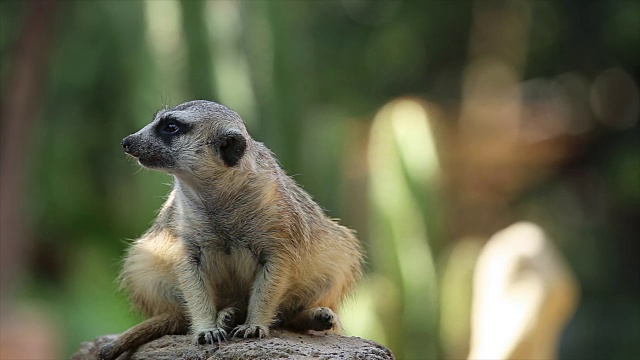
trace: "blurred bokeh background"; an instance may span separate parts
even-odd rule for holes
[[[500,321],[512,321],[526,312],[510,305],[484,309],[479,294],[493,294],[528,308],[532,315],[522,334],[524,341],[548,322],[557,343],[550,342],[559,359],[624,359],[640,357],[640,128],[639,121],[640,1],[246,1],[155,0],[137,1],[1,1],[0,5],[1,155],[1,340],[2,358],[66,358],[83,342],[103,334],[121,332],[142,319],[129,310],[126,295],[116,292],[115,280],[126,243],[146,230],[170,189],[171,177],[142,169],[122,153],[119,140],[148,123],[158,109],[193,99],[211,99],[235,109],[245,120],[251,133],[275,152],[284,167],[330,214],[357,231],[367,250],[367,275],[343,310],[347,333],[376,340],[391,348],[399,359],[464,359],[471,350],[472,329],[489,329],[472,336],[518,332]],[[486,264],[495,264],[504,273],[513,257],[516,271],[503,282],[534,292],[510,297],[495,289],[500,279],[483,283]],[[516,241],[516,246],[487,249],[486,242],[506,238]],[[518,221],[530,222],[498,233]]]

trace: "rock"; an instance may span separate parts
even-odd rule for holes
[[[300,359],[305,358],[328,359],[371,359],[376,360],[395,359],[390,350],[375,342],[355,337],[349,337],[334,335],[301,334],[273,329],[270,337],[265,339],[234,339],[219,345],[195,345],[191,336],[168,335],[144,345],[131,354],[124,354],[117,360],[158,360],[181,359],[185,360],[248,359]],[[98,353],[101,346],[115,339],[117,335],[106,335],[89,342],[83,342],[78,350],[70,359],[75,360],[93,360],[98,359]]]

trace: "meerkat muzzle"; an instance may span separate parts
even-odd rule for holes
[[[131,136],[126,136],[121,142],[121,144],[125,153],[130,154],[131,152]]]

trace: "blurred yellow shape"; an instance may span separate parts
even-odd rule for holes
[[[552,359],[556,357],[557,345],[561,332],[577,305],[578,287],[572,271],[539,226],[521,221],[495,234],[486,244],[480,254],[475,268],[471,323],[471,342],[469,359]]]

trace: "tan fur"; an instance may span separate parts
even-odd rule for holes
[[[268,328],[276,324],[295,330],[341,330],[337,314],[341,301],[361,276],[362,253],[360,245],[353,232],[327,217],[313,200],[282,171],[268,149],[250,137],[238,115],[218,104],[207,102],[192,102],[159,113],[153,123],[131,136],[138,149],[127,149],[145,165],[153,151],[167,151],[176,162],[157,168],[175,175],[175,186],[152,227],[140,238],[133,243],[127,254],[121,276],[122,287],[128,291],[133,307],[158,323],[162,320],[176,324],[170,330],[180,330],[181,319],[186,319],[197,342],[212,343],[230,334],[239,337],[268,336]],[[247,141],[245,153],[236,165],[226,166],[210,145],[217,142],[216,134],[229,127],[238,130]],[[156,139],[152,129],[168,115],[194,122],[189,133],[171,140],[168,151]],[[167,329],[153,324],[153,336],[135,337],[135,326],[102,352],[102,358],[112,359],[125,351],[166,333]]]

